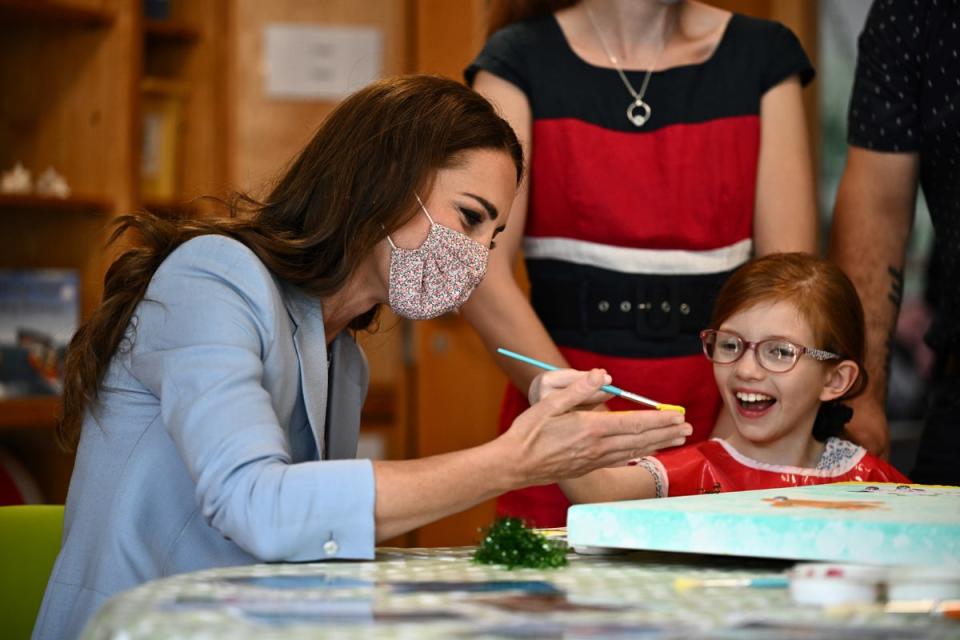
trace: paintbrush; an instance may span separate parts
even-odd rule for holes
[[[760,577],[726,578],[703,578],[679,577],[675,579],[673,585],[675,590],[681,592],[697,588],[712,588],[716,587],[727,588],[786,588],[789,584],[788,576],[762,576]]]
[[[618,387],[611,385],[604,385],[600,389],[615,396],[616,396],[662,411],[675,411],[681,414],[685,414],[685,408],[681,406],[657,402],[644,396],[624,390]],[[554,371],[560,368],[514,352],[503,348],[498,348],[497,353],[548,371]]]

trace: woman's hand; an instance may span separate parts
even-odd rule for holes
[[[565,368],[538,374],[531,384],[528,393],[528,401],[531,406],[559,390],[567,388],[583,378],[588,376],[591,372]],[[591,410],[602,406],[612,395],[602,391],[597,391],[594,395],[583,402],[580,406],[585,409]],[[600,368],[604,380],[603,384],[612,384],[612,377]]]
[[[550,392],[516,419],[509,430],[497,439],[469,449],[413,460],[374,460],[376,536],[381,540],[400,534],[427,523],[468,508],[510,490],[576,478],[603,467],[621,464],[664,447],[680,445],[693,430],[678,413],[653,411],[617,412],[575,411],[577,407],[600,395],[599,388],[609,380],[602,370],[594,370],[577,376],[568,386],[552,385]],[[604,479],[617,470],[604,470],[597,490],[590,484],[578,494],[581,499],[607,499],[610,495],[636,497],[651,493],[635,483],[635,475],[631,475],[625,489],[615,494],[610,493],[613,484]]]
[[[502,467],[517,475],[511,482],[516,488],[551,483],[562,479],[578,477],[597,469],[622,464],[631,459],[638,458],[663,448],[681,445],[693,429],[679,413],[664,411],[597,412],[575,411],[575,408],[603,395],[599,390],[610,378],[601,370],[596,369],[578,376],[568,386],[551,385],[549,393],[540,393],[540,400],[516,419],[510,429],[497,440],[508,463]]]

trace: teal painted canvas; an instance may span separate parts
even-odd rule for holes
[[[960,487],[866,483],[839,483],[835,484],[572,506],[568,512],[568,542],[575,547],[604,547],[886,565],[930,564],[960,566]]]

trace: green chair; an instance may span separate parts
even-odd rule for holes
[[[0,506],[0,624],[4,638],[14,640],[30,638],[50,574],[61,543],[64,507],[60,505],[29,505],[25,506]]]

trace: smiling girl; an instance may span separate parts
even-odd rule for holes
[[[728,435],[639,459],[633,467],[603,469],[560,484],[573,503],[724,492],[848,481],[908,482],[894,467],[841,436],[853,411],[840,402],[858,395],[866,385],[864,321],[862,306],[853,285],[836,265],[803,253],[779,253],[758,258],[738,269],[719,293],[710,327],[700,333],[704,354],[713,364],[714,377],[724,404],[714,432]],[[565,370],[547,373],[531,387],[531,395],[539,398],[585,374]]]

